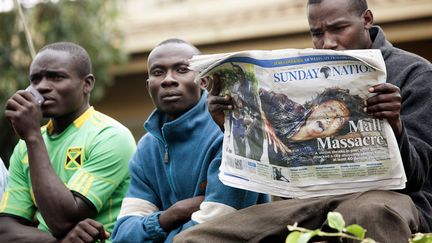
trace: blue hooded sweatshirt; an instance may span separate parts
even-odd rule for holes
[[[112,236],[113,242],[171,242],[174,236],[189,227],[252,205],[268,201],[268,196],[257,193],[234,188],[222,184],[218,177],[221,160],[223,134],[212,119],[206,105],[207,92],[203,92],[199,102],[191,109],[173,121],[167,121],[165,114],[156,109],[149,117],[144,126],[148,133],[139,141],[137,151],[130,162],[131,180],[129,190],[125,198]],[[192,220],[169,232],[165,232],[159,225],[159,216],[162,211],[166,210],[178,201],[204,194],[205,198],[199,209],[192,216]]]

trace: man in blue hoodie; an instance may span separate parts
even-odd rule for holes
[[[151,51],[148,58],[148,74],[147,87],[156,109],[150,116],[144,125],[147,132],[139,142],[137,151],[130,162],[131,182],[129,190],[123,204],[113,234],[113,242],[156,242],[160,241],[171,242],[175,235],[191,226],[267,200],[266,196],[253,192],[233,188],[223,185],[218,177],[221,155],[223,135],[209,114],[206,103],[207,93],[200,84],[194,82],[197,73],[188,68],[188,61],[192,56],[201,53],[196,47],[182,40],[176,39],[169,39],[162,42]]]

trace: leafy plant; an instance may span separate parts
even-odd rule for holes
[[[356,240],[362,243],[376,243],[376,241],[369,238],[365,238],[366,229],[356,224],[346,226],[343,217],[340,213],[336,212],[329,212],[327,215],[327,220],[330,227],[338,232],[324,232],[319,229],[313,230],[302,228],[297,226],[297,224],[292,225],[288,225],[288,230],[292,231],[288,236],[285,243],[306,243],[311,239],[316,236],[327,237],[336,237],[349,239]]]
[[[432,233],[415,233],[412,239],[410,239],[409,243],[432,243]]]
[[[337,212],[329,212],[327,215],[327,220],[330,228],[334,229],[337,232],[325,232],[318,229],[314,230],[307,229],[303,228],[297,226],[297,223],[293,225],[288,225],[288,230],[292,232],[287,236],[286,243],[306,243],[314,237],[316,236],[327,237],[337,237],[340,239],[350,239],[355,240],[362,243],[378,243],[373,239],[369,238],[365,238],[366,230],[359,225],[355,224],[346,226],[346,224],[341,214]],[[409,239],[409,243],[432,243],[432,233],[415,233],[411,239]]]

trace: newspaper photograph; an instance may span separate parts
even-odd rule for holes
[[[235,109],[225,114],[223,152],[220,179],[226,184],[236,187],[288,197],[310,197],[360,191],[368,189],[402,189],[406,181],[399,150],[393,132],[387,121],[374,118],[364,111],[365,101],[374,94],[368,91],[369,87],[385,82],[386,78],[385,66],[380,50],[364,50],[340,51],[307,49],[303,50],[287,49],[272,51],[248,51],[233,53],[195,56],[191,61],[191,68],[199,72],[201,77],[210,77],[211,86],[219,85],[221,89],[220,95],[230,95]]]

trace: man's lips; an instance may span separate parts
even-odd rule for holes
[[[179,94],[165,94],[167,95],[162,95],[161,98],[161,100],[166,101],[176,101],[180,99],[181,97],[181,95]]]
[[[42,106],[49,105],[55,103],[55,100],[51,98],[47,97],[44,97],[44,103],[43,101]]]

